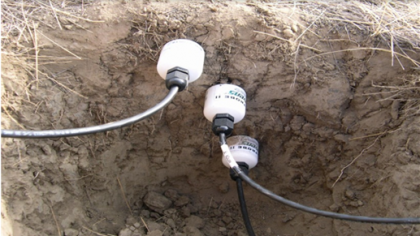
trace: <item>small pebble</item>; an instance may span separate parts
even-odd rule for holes
[[[180,212],[181,214],[181,216],[185,217],[189,217],[191,215],[190,208],[188,207],[183,207]]]
[[[176,190],[170,189],[169,189],[165,191],[164,195],[173,201],[176,201],[177,200],[179,196]]]
[[[335,204],[333,204],[330,206],[329,207],[330,210],[334,212],[337,212],[339,210],[339,206],[338,205],[334,203]]]
[[[187,205],[190,201],[188,197],[184,196],[179,197],[175,202],[174,205],[179,207]]]
[[[228,223],[232,222],[232,218],[227,216],[223,216],[225,217],[222,217],[222,221],[227,224],[230,224]]]
[[[291,27],[292,31],[295,33],[297,33],[298,29],[298,28],[297,24],[293,24]]]
[[[218,186],[220,192],[223,193],[228,193],[229,191],[229,184],[228,182],[224,182],[220,184],[219,187]]]
[[[199,229],[203,227],[204,225],[204,221],[200,217],[193,215],[189,217],[186,220],[186,226],[190,226],[195,227]]]
[[[293,31],[290,29],[285,29],[283,32],[284,37],[288,39],[293,37],[294,35]]]
[[[355,194],[352,190],[348,189],[346,189],[345,194],[346,197],[350,199],[354,199],[355,198]]]
[[[130,236],[132,235],[132,231],[130,229],[126,228],[124,229],[123,229],[119,232],[118,236]]]
[[[171,228],[175,228],[176,226],[175,221],[172,219],[167,219],[166,222],[166,224],[170,226]]]

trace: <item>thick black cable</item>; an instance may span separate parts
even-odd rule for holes
[[[238,197],[240,203],[240,207],[242,214],[245,226],[249,236],[255,236],[249,217],[246,205],[244,194],[243,192],[242,179],[238,178],[236,180],[237,185],[237,189]]]
[[[269,197],[286,205],[294,208],[300,210],[310,213],[318,215],[335,219],[367,223],[395,224],[420,224],[420,218],[385,218],[377,217],[357,216],[325,211],[303,205],[284,198],[279,196],[267,189],[257,183],[250,178],[241,170],[239,166],[237,166],[232,168],[235,173],[244,181],[260,192]],[[219,137],[221,145],[226,143],[226,139],[225,135],[221,133]]]
[[[176,86],[172,86],[169,91],[167,96],[160,102],[151,108],[141,113],[131,117],[122,120],[101,125],[88,127],[68,129],[58,130],[44,130],[40,131],[24,130],[1,130],[1,137],[26,138],[53,138],[74,136],[91,134],[95,133],[108,131],[130,125],[146,118],[152,115],[166,106],[171,102],[180,89]]]
[[[234,170],[242,180],[246,182],[254,188],[262,193],[267,196],[288,206],[310,213],[326,217],[343,220],[360,222],[365,223],[370,223],[393,224],[420,224],[420,218],[385,218],[375,217],[359,216],[343,214],[326,211],[321,210],[303,205],[284,198],[275,194],[269,190],[263,187],[254,181],[245,174],[239,168],[235,167]]]

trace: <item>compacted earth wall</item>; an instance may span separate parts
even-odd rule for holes
[[[180,92],[169,106],[151,117],[128,127],[93,135],[50,139],[23,139],[1,138],[2,235],[63,235],[67,236],[110,235],[128,236],[153,235],[246,235],[234,184],[222,162],[218,139],[211,131],[211,123],[202,116],[205,93],[211,85],[229,83],[242,87],[247,93],[247,114],[243,121],[235,125],[234,134],[251,136],[260,142],[259,164],[249,172],[251,178],[281,196],[315,208],[348,214],[384,217],[420,217],[420,105],[419,6],[416,2],[362,1],[328,1],[320,2],[288,1],[242,2],[224,1],[168,2],[138,1],[7,1],[2,1],[2,63],[1,67],[2,129],[48,130],[92,126],[122,119],[146,110],[165,97],[167,90],[156,70],[157,59],[164,44],[174,39],[184,38],[194,40],[205,49],[204,72],[200,79],[190,84],[187,90]],[[250,218],[257,235],[420,235],[420,226],[366,224],[335,220],[304,213],[272,201],[245,184],[245,192]]]

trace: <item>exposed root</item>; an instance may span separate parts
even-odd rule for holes
[[[51,211],[55,224],[57,228],[57,232],[58,234],[56,235],[60,236],[62,235],[61,232],[61,230],[56,217],[54,211],[52,207],[49,203],[46,203],[49,207]]]
[[[123,189],[122,185],[119,179],[119,177],[117,177],[117,179],[122,195],[125,202],[132,216],[133,213],[131,208],[126,198],[125,193]]]
[[[103,234],[93,230],[85,226],[82,226],[84,229],[90,232],[99,236],[113,236],[115,235],[107,234]]]
[[[372,147],[374,146],[374,144],[385,134],[382,134],[376,138],[373,143],[366,148],[365,148],[348,164],[341,169],[340,174],[337,178],[333,184],[331,188],[334,188],[335,184],[340,180],[344,173],[344,171],[356,162],[360,156],[361,156],[368,150]]]
[[[326,55],[342,52],[353,51],[365,50],[376,51],[381,51],[390,53],[394,53],[394,55],[400,56],[410,61],[415,66],[420,68],[420,62],[410,57],[397,52],[394,52],[388,49],[380,48],[361,47],[359,48],[352,48],[340,50],[330,51],[332,52],[326,52],[316,55],[306,58],[302,63],[313,59],[319,57]]]
[[[40,34],[55,45],[59,47],[71,55],[78,59],[82,59],[82,58],[78,56],[69,50],[65,48],[56,42],[40,32],[38,33]]]

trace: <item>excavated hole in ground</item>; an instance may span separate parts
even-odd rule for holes
[[[353,24],[312,17],[302,8],[278,5],[223,3],[150,3],[146,4],[96,3],[84,7],[85,15],[105,22],[91,22],[62,14],[57,19],[52,15],[36,28],[39,65],[38,80],[33,80],[37,70],[26,70],[9,55],[2,54],[2,128],[20,128],[16,123],[29,129],[56,129],[91,126],[125,118],[147,109],[162,99],[167,91],[156,71],[156,62],[161,47],[168,41],[179,38],[190,38],[203,46],[206,56],[203,75],[161,112],[146,120],[122,129],[94,135],[55,139],[2,139],[2,225],[5,235],[160,235],[244,235],[245,231],[237,201],[235,185],[221,161],[221,153],[217,139],[211,132],[211,125],[202,114],[206,88],[219,83],[231,83],[241,86],[247,93],[247,114],[244,120],[236,125],[233,133],[255,137],[260,143],[260,159],[257,167],[249,173],[252,178],[275,193],[308,206],[350,214],[387,217],[418,216],[420,193],[420,120],[407,112],[407,97],[419,97],[418,90],[401,89],[410,81],[418,88],[419,75],[411,61],[401,57],[391,67],[392,55],[387,51],[347,50],[357,48],[387,48],[386,44],[372,37],[370,32]],[[374,225],[337,221],[300,212],[272,201],[245,185],[245,194],[252,224],[259,235],[419,235],[419,226]],[[409,56],[419,60],[418,55],[408,52]]]

